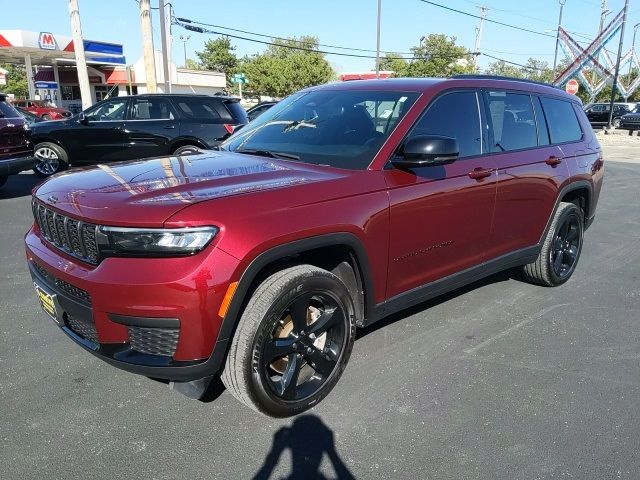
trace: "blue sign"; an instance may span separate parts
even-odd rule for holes
[[[40,81],[35,83],[34,85],[36,89],[57,89],[59,85],[55,82],[50,82]]]

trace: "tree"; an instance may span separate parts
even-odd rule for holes
[[[303,36],[299,38],[274,39],[273,43],[261,54],[243,59],[239,70],[246,75],[248,82],[247,86],[253,93],[276,97],[284,97],[303,88],[328,82],[335,78],[335,73],[322,53],[318,52],[318,41],[315,37]]]
[[[185,68],[193,70],[203,70],[203,68],[202,64],[190,58],[187,58]]]
[[[28,98],[28,86],[27,82],[26,69],[23,65],[7,64],[0,64],[0,67],[8,71],[7,78],[7,85],[2,87],[3,93],[12,94],[19,98]]]
[[[405,73],[408,67],[408,62],[400,54],[394,53],[386,53],[380,60],[380,70],[385,70],[394,72],[393,76],[403,76],[403,73]]]
[[[206,41],[203,52],[196,52],[203,69],[208,70],[221,72],[225,73],[227,86],[231,85],[231,76],[237,72],[238,60],[234,52],[236,47],[232,45],[229,37],[223,36],[222,37]]]
[[[503,76],[517,78],[524,78],[524,75],[520,67],[507,63],[503,59],[495,62],[491,63],[485,71],[486,74],[493,75]]]
[[[406,69],[400,76],[423,77],[447,77],[458,74],[471,73],[475,71],[475,67],[471,56],[466,48],[456,44],[456,37],[449,37],[443,34],[430,34],[422,39],[418,46],[411,48],[413,55],[413,59],[409,61]]]

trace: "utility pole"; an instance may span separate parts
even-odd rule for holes
[[[483,26],[486,16],[488,10],[486,6],[479,6],[480,12],[481,13],[480,18],[480,23],[478,27],[476,27],[476,36],[474,50],[473,52],[474,58],[473,60],[474,66],[477,66],[478,58],[480,51],[481,39],[483,30]]]
[[[150,4],[150,0],[140,0],[140,14],[145,70],[145,74],[147,86],[147,93],[157,93],[157,85],[153,42]]]
[[[620,38],[618,51],[617,55],[616,66],[612,85],[612,89],[610,103],[610,109],[608,123],[607,128],[611,129],[612,126],[613,110],[616,92],[618,85],[618,79],[623,45],[625,29],[628,11],[629,0],[625,0],[625,4],[621,29],[620,34]]]
[[[379,78],[380,74],[380,36],[381,14],[381,0],[377,0],[377,37],[376,60],[376,78]]]
[[[184,62],[184,68],[187,68],[187,57],[186,44],[187,42],[190,38],[191,37],[187,35],[187,36],[180,35],[179,39],[183,42]]]
[[[166,30],[166,21],[164,0],[159,0],[159,14],[160,20],[161,42],[163,73],[164,93],[171,93],[170,79],[169,75],[169,60],[167,39]]]
[[[559,0],[560,8],[559,18],[556,33],[556,39],[554,59],[553,68],[553,75],[555,80],[557,64],[557,60],[559,44],[559,32],[562,22],[563,10],[566,0]]]
[[[83,110],[91,106],[93,102],[92,100],[84,48],[79,11],[77,0],[69,0],[69,10],[76,63],[77,73],[81,96],[82,106]]]

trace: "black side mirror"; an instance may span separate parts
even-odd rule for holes
[[[80,123],[86,125],[90,124],[89,123],[89,120],[85,113],[83,112],[81,112],[78,117],[79,124]]]
[[[420,135],[409,139],[405,144],[401,156],[394,157],[391,161],[392,165],[398,168],[410,168],[448,164],[453,162],[458,158],[459,150],[457,139],[451,137],[431,135]]]

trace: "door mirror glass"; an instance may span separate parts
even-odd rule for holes
[[[393,159],[391,163],[398,168],[409,168],[429,166],[448,164],[453,162],[458,158],[459,152],[459,147],[457,139],[445,136],[427,135],[418,135],[408,140],[405,144],[401,155]]]

